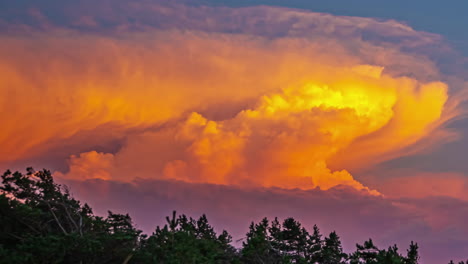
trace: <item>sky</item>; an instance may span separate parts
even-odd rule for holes
[[[0,2],[0,169],[24,170],[27,166],[50,169],[59,182],[69,185],[75,197],[90,204],[100,215],[109,210],[131,214],[138,227],[150,234],[172,210],[195,216],[205,213],[216,228],[229,230],[235,240],[242,239],[250,222],[266,217],[294,217],[310,229],[316,223],[324,233],[336,230],[348,252],[370,237],[382,248],[397,243],[403,250],[412,241],[419,242],[423,263],[441,263],[467,258],[468,230],[464,220],[468,217],[468,169],[465,150],[468,146],[467,94],[468,46],[467,17],[462,14],[468,4],[454,0],[450,5],[437,1],[396,1],[380,3],[373,1],[223,1],[158,1],[154,0],[52,1],[21,1]]]

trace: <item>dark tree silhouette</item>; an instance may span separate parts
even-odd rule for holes
[[[282,223],[276,218],[270,222],[266,217],[256,224],[252,222],[239,250],[231,246],[232,238],[226,231],[217,234],[205,215],[195,219],[173,212],[172,216],[166,218],[166,225],[157,228],[151,236],[142,235],[134,226],[131,217],[127,214],[117,214],[109,211],[106,218],[95,216],[89,206],[74,199],[66,187],[55,183],[50,172],[46,170],[38,171],[28,168],[25,174],[7,171],[1,176],[0,195],[0,263],[124,263],[160,263],[164,264],[207,263],[284,264],[288,263],[301,264],[338,264],[342,263],[359,264],[417,264],[419,260],[418,245],[412,241],[405,257],[400,254],[396,245],[380,251],[371,239],[356,245],[356,251],[348,255],[343,252],[339,236],[333,231],[327,238],[321,235],[318,227],[314,224],[312,235],[295,218],[286,218]],[[468,264],[462,261],[457,264]]]
[[[214,230],[209,224],[205,215],[203,215],[197,220],[181,215],[177,217],[175,210],[171,218],[167,217],[167,223],[163,228],[157,227],[155,232],[146,240],[142,242],[140,248],[132,261],[134,263],[161,263],[165,264],[188,263],[234,263],[238,262],[236,251],[231,245],[231,237],[225,230],[218,237]]]
[[[253,223],[250,224],[249,231],[246,235],[246,240],[243,244],[241,252],[241,258],[242,262],[255,264],[268,263],[276,264],[280,263],[284,263],[282,257],[277,249],[276,244],[274,247],[273,237],[269,233],[269,222],[267,218],[265,218],[257,224]],[[275,237],[279,231],[280,232],[278,223],[275,223],[273,230]]]
[[[106,219],[93,215],[91,208],[87,205],[82,205],[70,196],[68,189],[57,184],[53,180],[50,171],[44,170],[36,172],[31,168],[27,168],[27,174],[6,172],[2,176],[2,182],[0,200],[0,259],[5,263],[112,263],[128,261],[131,257],[140,237],[141,232],[135,229],[129,216],[110,213]]]
[[[322,251],[323,251],[323,258],[322,263],[325,264],[338,264],[345,263],[347,255],[343,253],[343,251],[339,237],[335,232],[331,232],[333,233],[330,233],[329,237],[325,238],[325,244]]]

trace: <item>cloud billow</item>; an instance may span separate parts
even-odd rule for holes
[[[4,68],[10,77],[3,81],[2,90],[14,105],[24,94],[33,95],[29,103],[12,116],[4,118],[7,123],[16,120],[28,120],[31,111],[36,113],[35,119],[24,123],[35,128],[36,133],[18,148],[22,135],[15,130],[3,132],[9,140],[3,159],[12,160],[46,151],[51,138],[73,140],[73,136],[83,130],[92,130],[105,124],[114,123],[122,128],[118,137],[125,140],[121,149],[114,153],[71,153],[69,177],[131,180],[130,175],[153,178],[173,178],[196,182],[267,186],[312,188],[319,187],[326,189],[343,184],[365,189],[346,170],[349,164],[381,161],[425,137],[454,112],[447,111],[448,89],[446,84],[425,77],[429,71],[434,77],[439,74],[436,66],[425,57],[407,52],[403,48],[421,46],[440,41],[436,35],[416,31],[395,21],[379,21],[367,18],[343,17],[269,7],[260,7],[236,9],[186,6],[175,4],[144,4],[139,2],[129,6],[129,13],[146,10],[137,24],[141,26],[137,31],[125,19],[109,33],[101,35],[73,28],[75,22],[69,21],[66,27],[59,27],[36,9],[32,13],[48,22],[45,33],[35,37],[33,51],[28,35],[5,36],[1,50],[21,57],[5,54]],[[232,115],[221,120],[210,120],[210,110],[222,111],[222,104],[238,106]],[[126,134],[129,129],[168,123],[162,130]],[[330,159],[341,170],[331,171],[327,165]],[[96,15],[105,15],[112,10],[97,8]],[[385,70],[404,64],[400,73]],[[88,23],[90,27],[107,29],[98,23]],[[157,20],[144,23],[151,12]],[[50,104],[40,105],[46,97]],[[168,142],[175,147],[166,150]],[[359,153],[351,155],[354,149],[360,149]],[[411,77],[404,76],[404,71],[411,73]],[[30,63],[29,70],[21,66]],[[168,153],[158,154],[164,148]],[[394,39],[401,39],[397,46]]]

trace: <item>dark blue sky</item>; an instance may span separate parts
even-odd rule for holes
[[[265,5],[271,5],[311,10],[312,11],[329,13],[339,15],[370,17],[403,21],[417,30],[426,31],[443,35],[455,48],[468,55],[468,17],[466,14],[468,10],[468,1],[462,0],[442,1],[438,0],[416,1],[400,0],[386,1],[364,0],[353,1],[339,0],[316,1],[312,0],[207,0],[202,1],[211,5],[242,6]]]
[[[364,0],[351,1],[347,0],[324,0],[320,1],[310,0],[186,0],[182,2],[187,2],[197,4],[216,5],[236,7],[261,5],[278,6],[302,9],[339,15],[369,17],[385,19],[393,19],[404,22],[416,29],[441,34],[457,49],[468,55],[468,17],[466,14],[468,10],[468,1],[464,0],[458,0],[444,1],[436,0],[416,1],[400,0],[386,1]],[[0,19],[10,21],[21,20],[25,22],[22,16],[27,9],[32,6],[40,7],[43,12],[47,14],[49,18],[60,20],[62,17],[61,12],[64,6],[74,2],[69,0],[48,0],[42,1],[17,0],[13,1],[0,1]]]

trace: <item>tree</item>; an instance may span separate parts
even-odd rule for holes
[[[378,263],[387,264],[402,264],[405,262],[405,258],[398,253],[398,248],[395,244],[394,246],[388,248],[388,250],[382,250],[379,252],[378,259]]]
[[[305,263],[309,253],[308,246],[309,246],[308,239],[309,235],[306,229],[302,227],[300,223],[292,218],[288,218],[284,220],[282,234],[284,249],[289,259],[295,263]]]
[[[0,258],[7,263],[109,263],[122,262],[130,258],[140,238],[140,231],[133,228],[131,218],[127,215],[109,214],[108,218],[104,219],[93,215],[91,208],[87,204],[83,205],[72,197],[66,187],[56,184],[50,172],[46,170],[36,171],[29,167],[26,174],[15,172],[7,171],[1,176],[2,182],[0,200],[0,209],[2,213],[0,219],[1,234],[0,239]]]
[[[283,263],[282,257],[272,244],[272,237],[269,233],[269,222],[267,218],[265,218],[257,224],[252,222],[249,227],[249,231],[246,235],[246,241],[243,242],[243,246],[241,252],[241,259],[243,263],[250,263],[254,264],[269,263],[276,264]],[[279,236],[280,228],[279,230],[279,225],[276,220],[276,225],[274,225],[274,231],[275,236]]]
[[[322,251],[323,253],[323,264],[336,264],[345,263],[347,256],[343,251],[340,239],[336,232],[332,232],[329,236],[325,238],[325,244]]]
[[[461,261],[457,263],[459,264],[468,264],[468,260],[464,261]],[[455,264],[452,259],[449,263],[450,264]]]
[[[270,223],[266,217],[258,223],[252,223],[239,252],[231,245],[232,239],[227,230],[217,234],[205,215],[195,219],[173,212],[172,217],[166,217],[167,223],[162,227],[158,226],[151,236],[142,235],[140,230],[134,227],[131,217],[127,214],[117,214],[109,211],[107,217],[95,216],[87,204],[82,204],[72,197],[67,187],[55,183],[50,172],[46,170],[38,171],[28,168],[25,174],[7,171],[1,176],[0,197],[0,258],[3,263],[103,263],[160,263],[164,264],[207,263],[220,264],[235,263],[257,264],[265,263],[278,264],[301,263],[340,264],[344,263],[357,264],[418,264],[419,258],[418,245],[412,241],[405,257],[400,254],[396,245],[392,246],[387,249],[379,250],[372,239],[356,245],[357,250],[348,256],[343,251],[339,236],[334,232],[323,239],[318,227],[314,225],[312,235],[294,218],[287,218],[280,224],[277,217]],[[461,260],[458,264],[468,264]]]
[[[367,241],[365,241],[363,245],[357,244],[356,245],[357,251],[350,256],[350,263],[353,264],[378,264],[380,251],[374,244],[371,238]]]
[[[323,251],[324,241],[322,240],[322,236],[317,225],[314,225],[313,230],[313,234],[309,236],[308,242],[309,244],[308,250],[309,249],[308,257],[307,259],[309,263],[322,263],[323,261]]]
[[[137,254],[133,260],[133,263],[162,263],[166,264],[187,263],[236,263],[237,259],[236,250],[230,245],[232,238],[225,230],[218,237],[213,228],[209,225],[207,217],[203,215],[197,220],[181,215],[177,217],[175,210],[171,218],[167,217],[167,224],[162,228],[158,226],[155,231],[147,240],[143,242]]]
[[[407,251],[407,256],[405,262],[407,264],[418,264],[419,259],[420,259],[418,251],[418,245],[412,241],[411,242],[409,249]]]
[[[309,246],[308,239],[309,235],[306,229],[302,227],[300,223],[292,218],[286,218],[280,226],[278,219],[276,217],[271,223],[271,227],[268,228],[270,235],[272,249],[280,255],[282,259],[282,262],[289,263],[307,263],[307,259],[309,258]]]

